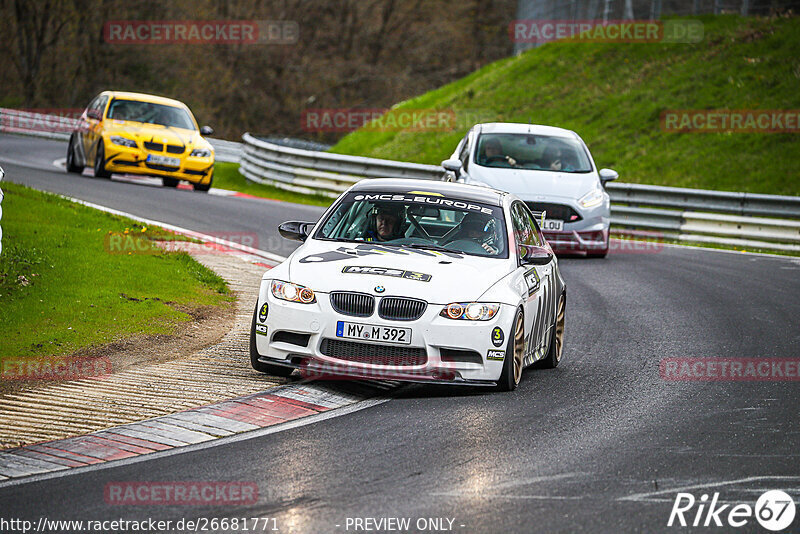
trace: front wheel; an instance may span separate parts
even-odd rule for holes
[[[107,171],[105,167],[104,148],[104,144],[102,140],[99,140],[97,148],[95,158],[94,169],[94,173],[95,177],[102,178],[111,178],[111,172]]]
[[[500,378],[497,384],[497,389],[501,391],[513,391],[518,385],[521,379],[523,367],[524,353],[524,319],[522,311],[519,309],[514,321],[514,334],[509,336],[504,362]]]
[[[608,255],[609,250],[610,246],[610,234],[606,239],[604,248],[599,250],[587,252],[587,257],[604,258]]]
[[[204,192],[208,192],[210,189],[212,185],[213,181],[213,174],[212,174],[209,179],[208,183],[206,184],[195,183],[194,182],[193,187],[195,191]]]
[[[79,174],[83,172],[85,166],[77,164],[77,159],[75,156],[76,145],[75,144],[75,135],[70,136],[70,138],[66,158],[66,168],[67,172],[71,173],[75,173]]]

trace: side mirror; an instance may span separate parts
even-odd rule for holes
[[[102,116],[99,110],[93,109],[88,109],[86,113],[87,117],[98,121],[102,119]]]
[[[278,230],[282,237],[292,240],[303,242],[306,240],[309,234],[309,230],[313,227],[315,223],[296,221],[288,221],[278,225]]]
[[[209,126],[205,125],[200,128],[200,134],[204,136],[212,136],[214,133],[214,129]]]
[[[456,174],[456,176],[459,176],[463,166],[462,162],[458,159],[450,159],[442,161],[441,165],[445,170],[450,171]]]
[[[604,168],[599,171],[599,176],[602,183],[604,187],[606,183],[618,179],[619,175],[617,172],[612,169]]]
[[[553,258],[553,254],[548,248],[530,245],[520,245],[520,256],[522,263],[532,265],[547,265]]]

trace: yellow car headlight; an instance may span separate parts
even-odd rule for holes
[[[195,157],[211,157],[212,153],[210,149],[206,148],[200,148],[198,149],[194,149],[190,154],[190,156]]]
[[[136,141],[131,139],[116,135],[111,135],[113,136],[108,137],[112,144],[133,148],[137,147]]]

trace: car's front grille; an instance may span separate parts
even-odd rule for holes
[[[420,348],[362,343],[325,338],[322,342],[320,349],[321,353],[329,357],[347,361],[375,365],[404,366],[418,366],[427,364],[427,354],[425,348]]]
[[[389,320],[408,321],[418,320],[423,314],[427,306],[426,302],[422,300],[400,297],[386,297],[380,300],[378,313],[381,318]]]
[[[374,297],[366,294],[350,292],[331,292],[330,297],[331,304],[336,312],[346,315],[361,317],[368,317],[372,315],[374,311]]]
[[[146,140],[144,143],[144,147],[149,150],[154,151],[160,152],[164,150],[164,146],[163,143],[147,142]]]
[[[566,222],[575,222],[582,219],[581,215],[571,207],[567,205],[553,203],[535,202],[525,202],[531,210],[535,212],[546,212],[545,219],[557,219]]]
[[[166,145],[166,151],[169,153],[176,154],[180,154],[184,153],[185,149],[185,146],[179,145]]]

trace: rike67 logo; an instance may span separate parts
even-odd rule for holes
[[[729,502],[721,504],[718,491],[714,493],[709,501],[709,494],[703,494],[698,501],[692,493],[678,493],[674,502],[668,521],[667,526],[718,527],[727,526],[737,528],[742,527],[751,522],[753,518],[764,528],[771,531],[781,531],[789,527],[795,518],[796,508],[793,499],[786,492],[779,490],[770,490],[760,496],[753,507],[749,504],[743,503],[733,504]]]

